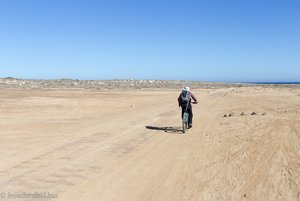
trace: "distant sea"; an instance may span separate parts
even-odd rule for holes
[[[300,82],[246,82],[244,83],[253,84],[274,84],[283,85],[287,85],[292,84],[290,85],[300,84]]]

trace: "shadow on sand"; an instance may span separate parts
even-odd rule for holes
[[[150,126],[146,126],[145,125],[146,129],[154,130],[163,131],[168,133],[172,133],[174,134],[178,133],[182,134],[183,133],[181,128],[179,127],[158,127]]]

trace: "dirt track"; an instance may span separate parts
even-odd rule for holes
[[[176,101],[179,91],[175,90],[112,90],[108,91],[86,90],[34,90],[2,89],[0,96],[0,196],[0,200],[8,200],[9,194],[45,192],[58,196],[49,200],[72,201],[100,201],[104,200],[125,201],[157,200],[161,201],[206,200],[300,200],[300,89],[277,89],[254,87],[247,88],[211,89],[193,91],[199,100],[199,105],[193,105],[194,115],[194,126],[185,135],[180,132],[180,112]],[[24,200],[48,200],[46,199],[20,199]]]

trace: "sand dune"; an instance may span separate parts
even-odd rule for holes
[[[194,127],[184,134],[180,131],[181,119],[176,100],[180,90],[131,90],[106,90],[68,89],[1,89],[0,98],[0,200],[9,200],[9,195],[18,201],[17,196],[23,195],[22,200],[99,201],[113,200],[118,201],[141,201],[226,200],[300,200],[300,88],[266,88],[255,86],[232,88],[195,90],[194,93],[199,100],[199,105],[193,105],[194,115]],[[45,192],[49,198],[33,198],[31,194]]]

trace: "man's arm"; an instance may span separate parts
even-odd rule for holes
[[[191,96],[194,101],[194,102],[198,102],[197,99],[193,94],[192,92],[191,95]]]
[[[180,108],[182,106],[181,101],[181,92],[178,98],[178,104]]]

